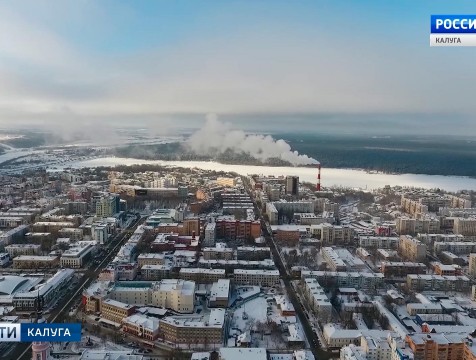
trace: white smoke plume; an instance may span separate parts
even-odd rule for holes
[[[239,153],[243,152],[263,162],[271,158],[278,158],[288,162],[296,166],[301,165],[305,165],[318,164],[318,161],[306,155],[300,154],[296,151],[292,151],[291,146],[281,139],[276,140],[269,136],[251,134],[247,134],[240,130],[233,130],[230,123],[220,122],[215,114],[208,114],[206,124],[188,139],[186,143],[195,153],[202,155],[212,155],[230,150]]]

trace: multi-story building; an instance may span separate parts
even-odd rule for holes
[[[466,236],[476,236],[476,217],[467,218],[463,218],[459,217],[454,220],[454,224],[453,231],[456,234],[460,234]]]
[[[258,221],[242,220],[238,220],[218,219],[215,224],[216,234],[216,238],[223,239],[231,240],[238,239],[253,239],[258,238],[261,234],[261,223]]]
[[[69,238],[73,241],[79,241],[83,240],[84,232],[85,231],[81,228],[64,228],[60,230],[59,230],[58,234],[60,237]]]
[[[170,265],[165,264],[163,265],[143,265],[141,269],[141,273],[142,279],[150,281],[157,281],[159,280],[171,278],[171,274],[173,267]]]
[[[407,286],[410,290],[417,291],[429,290],[438,291],[436,290],[445,291],[469,291],[471,284],[469,278],[463,275],[453,276],[432,275],[424,274],[420,275],[414,274],[408,274],[407,277]]]
[[[334,250],[332,247],[322,247],[321,250],[321,254],[328,267],[329,268],[333,271],[346,271],[347,267],[345,263]]]
[[[344,225],[340,226],[341,225],[321,224],[321,234],[320,238],[323,245],[337,245],[350,244],[354,237],[354,230],[349,226]]]
[[[259,261],[263,260],[268,259],[271,257],[270,249],[271,248],[267,247],[242,246],[237,247],[237,259],[240,260],[252,260]]]
[[[409,260],[416,262],[422,261],[426,259],[427,246],[420,241],[408,235],[401,235],[399,245],[399,252],[402,257]]]
[[[29,226],[27,225],[21,225],[12,229],[2,232],[0,232],[0,245],[6,245],[11,244],[13,240],[23,238],[24,235],[28,232]]]
[[[203,248],[203,258],[206,260],[216,259],[219,260],[230,260],[234,258],[234,250],[231,248],[226,247],[226,244],[222,243],[217,243],[215,247],[207,247]]]
[[[38,296],[46,308],[48,306],[57,299],[59,295],[65,288],[71,284],[71,280],[74,275],[74,270],[70,269],[61,269],[45,282],[45,284],[37,289],[33,289],[30,291],[22,292],[24,291],[18,292],[13,295],[13,305],[16,311],[24,311],[31,312],[37,310]]]
[[[311,308],[315,314],[323,323],[328,323],[331,319],[332,309],[332,305],[326,294],[324,290],[315,278],[303,278],[306,298]]]
[[[381,273],[353,272],[336,272],[303,270],[301,273],[301,279],[314,278],[318,280],[319,284],[325,288],[346,287],[352,287],[358,289],[372,289],[381,288],[384,283],[384,275]]]
[[[457,360],[464,359],[465,349],[465,338],[459,334],[420,334],[416,333],[416,334],[407,335],[406,340],[407,343],[413,352],[414,356],[414,360],[426,360],[430,359],[447,360]]]
[[[101,312],[101,316],[106,319],[115,323],[120,324],[122,323],[123,319],[131,315],[135,312],[135,307],[129,304],[114,300],[110,299],[106,299],[102,301],[100,306]]]
[[[179,272],[179,278],[185,280],[193,281],[203,283],[212,283],[216,282],[220,279],[226,278],[226,273],[225,269],[220,269],[198,268],[181,268]]]
[[[476,253],[470,253],[469,258],[469,267],[468,271],[470,276],[474,278],[476,278]]]
[[[279,284],[279,271],[277,270],[246,269],[234,269],[234,283],[241,285],[248,285],[265,286],[270,287]]]
[[[359,246],[364,248],[368,248],[391,249],[397,249],[399,242],[399,237],[391,237],[369,236],[359,236]]]
[[[106,195],[108,196],[103,196],[95,200],[95,208],[96,216],[101,217],[109,217],[119,212],[119,207],[120,209],[119,203],[120,199],[118,195]]]
[[[156,253],[141,253],[137,258],[138,265],[139,267],[143,267],[145,265],[164,265],[165,263],[165,259],[164,254]]]
[[[424,263],[404,262],[395,262],[385,261],[381,263],[381,271],[385,277],[405,277],[409,274],[426,274],[427,267]]]
[[[12,258],[19,255],[39,255],[41,251],[41,246],[37,244],[15,244],[11,245],[5,246],[5,250],[10,256]]]
[[[273,225],[278,224],[279,219],[278,218],[278,211],[276,208],[276,207],[273,202],[267,202],[266,205],[266,214],[268,218],[270,224]]]
[[[65,251],[61,255],[60,262],[62,267],[71,268],[81,268],[85,263],[91,256],[96,247],[93,243],[89,242],[85,242],[85,244],[75,245],[77,246],[71,247]]]
[[[298,196],[299,194],[299,177],[297,176],[287,176],[285,182],[285,192],[287,195]]]
[[[158,338],[159,334],[159,320],[153,317],[150,317],[138,314],[135,314],[130,316],[123,319],[122,324],[122,330],[126,333],[131,334],[136,337],[144,339],[150,341],[154,341]]]
[[[231,285],[229,279],[220,279],[211,286],[209,301],[208,305],[210,308],[219,307],[226,308],[228,307],[230,292]]]
[[[448,251],[453,253],[457,255],[465,255],[471,253],[476,252],[476,242],[435,242],[433,245],[433,250],[436,255],[444,251]]]
[[[210,222],[206,224],[204,231],[204,236],[203,245],[206,246],[211,246],[215,245],[216,237],[216,223],[214,222]]]
[[[289,244],[296,244],[298,243],[301,236],[301,235],[300,231],[292,226],[287,227],[285,226],[280,226],[280,227],[276,232],[275,238],[277,241]]]
[[[235,185],[235,178],[225,177],[217,177],[217,178],[216,182],[218,186],[229,187],[234,187]]]
[[[13,258],[13,267],[17,269],[38,269],[55,268],[59,266],[60,260],[59,256],[52,256],[30,255],[21,255]]]
[[[172,344],[188,344],[192,346],[199,344],[203,348],[222,346],[223,342],[223,331],[225,320],[225,309],[215,308],[210,311],[209,315],[202,317],[166,317],[160,320],[159,327],[159,337]]]

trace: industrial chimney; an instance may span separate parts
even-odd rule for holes
[[[318,166],[317,183],[316,187],[316,191],[321,191],[321,165],[320,163],[316,166]]]

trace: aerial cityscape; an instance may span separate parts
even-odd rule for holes
[[[471,85],[476,81],[473,57],[454,48],[435,50],[428,46],[430,14],[468,13],[475,5],[466,0],[412,2],[338,1],[116,1],[22,0],[0,2],[0,359],[11,360],[329,360],[476,360],[476,109]],[[67,342],[56,337],[56,328],[78,330]]]

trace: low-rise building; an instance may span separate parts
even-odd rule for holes
[[[122,324],[122,330],[126,333],[131,334],[134,336],[150,341],[154,341],[158,338],[159,334],[159,320],[153,317],[150,317],[138,314],[134,314],[123,319]]]
[[[241,285],[247,285],[266,286],[270,287],[279,284],[279,271],[277,270],[243,269],[234,269],[234,283]]]
[[[209,302],[208,306],[212,308],[215,307],[221,307],[225,308],[228,307],[230,291],[231,284],[229,279],[220,279],[212,285],[210,293]]]
[[[54,268],[59,266],[60,260],[59,256],[52,256],[30,255],[21,255],[13,258],[13,267],[17,269],[39,269]]]

